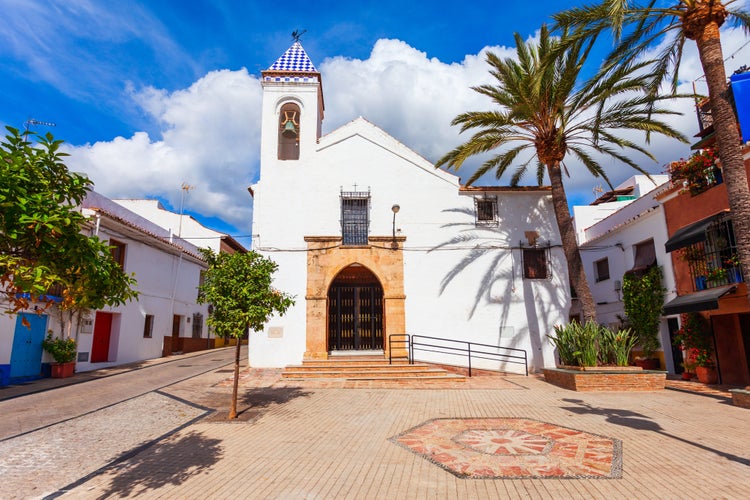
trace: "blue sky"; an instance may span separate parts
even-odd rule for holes
[[[361,114],[433,162],[462,139],[449,123],[453,116],[466,109],[482,109],[487,106],[467,88],[487,79],[482,53],[488,49],[511,55],[514,30],[528,38],[556,11],[581,2],[558,0],[541,0],[534,2],[337,2],[192,0],[112,1],[84,0],[1,0],[4,20],[0,25],[0,124],[22,128],[28,118],[56,123],[55,127],[33,126],[37,132],[49,131],[69,145],[71,169],[87,172],[101,193],[111,197],[158,197],[176,207],[183,181],[195,186],[186,199],[186,209],[215,228],[237,235],[250,234],[251,200],[245,189],[258,177],[259,74],[290,46],[292,30],[307,30],[301,42],[323,76],[326,110],[325,133]],[[592,200],[592,188],[602,182],[585,175],[570,183],[569,195],[583,204]],[[687,154],[687,148],[673,143],[653,144],[662,163]],[[746,42],[744,36],[729,34],[724,49],[727,55]],[[409,116],[420,115],[428,125],[420,130],[403,126]],[[701,75],[688,52],[685,82]],[[632,173],[614,165],[613,182],[620,182]],[[694,134],[694,119],[683,119],[686,135]],[[656,174],[664,167],[647,165]]]

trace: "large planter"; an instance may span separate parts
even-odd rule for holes
[[[696,369],[696,375],[700,383],[709,384],[716,384],[718,381],[718,373],[716,369],[712,367],[698,366]]]
[[[643,370],[636,367],[613,367],[609,368],[597,367],[583,369],[575,368],[545,368],[543,372],[547,382],[562,388],[575,391],[655,391],[665,389],[666,371],[657,371]]]
[[[51,363],[50,365],[52,378],[65,378],[69,377],[73,375],[75,371],[75,361],[71,362],[65,363]]]

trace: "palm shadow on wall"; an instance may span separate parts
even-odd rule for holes
[[[466,216],[466,222],[454,222],[441,225],[441,228],[451,228],[458,231],[458,234],[430,249],[428,253],[455,247],[466,247],[466,252],[441,280],[440,287],[440,296],[464,272],[472,265],[483,266],[484,270],[474,292],[473,303],[467,318],[471,319],[482,304],[501,306],[498,321],[498,328],[509,324],[510,304],[518,292],[517,285],[520,281],[522,298],[515,297],[515,301],[524,300],[526,318],[526,330],[515,330],[512,338],[502,338],[502,328],[498,337],[498,346],[518,348],[522,338],[529,337],[532,350],[529,359],[533,366],[543,366],[542,352],[543,336],[548,332],[542,332],[539,318],[547,317],[549,313],[567,306],[561,294],[552,294],[549,302],[540,301],[534,295],[533,281],[524,279],[520,253],[520,241],[512,242],[503,227],[504,220],[500,219],[498,228],[489,228],[477,227],[474,221],[474,211],[469,208],[450,208],[442,212],[462,215]],[[535,221],[547,220],[537,209],[529,209],[528,219]],[[551,234],[551,227],[541,227],[542,234]],[[549,262],[551,272],[555,268]],[[537,221],[535,227],[541,228]]]

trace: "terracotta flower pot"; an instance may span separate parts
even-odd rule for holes
[[[65,378],[69,377],[73,375],[75,371],[75,361],[71,362],[65,363],[51,363],[50,365],[52,378]]]
[[[681,376],[682,380],[686,380],[688,381],[692,379],[693,375],[692,373],[686,372],[682,372]]]
[[[700,382],[706,384],[716,384],[718,380],[718,373],[715,368],[711,367],[698,366],[696,369],[696,375],[699,381]]]

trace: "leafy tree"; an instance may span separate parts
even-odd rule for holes
[[[45,303],[48,308],[53,302],[47,292],[54,288],[63,296],[59,306],[61,313],[61,336],[69,336],[74,315],[85,310],[118,305],[138,296],[133,289],[136,280],[126,275],[112,257],[107,244],[96,237],[87,236],[81,232],[86,219],[78,208],[93,183],[83,175],[69,172],[63,161],[66,154],[58,151],[62,142],[47,134],[34,145],[21,136],[16,128],[8,127],[9,134],[0,145],[0,258],[0,292],[4,294],[10,305],[10,312],[17,312],[28,307],[33,302]],[[67,335],[64,331],[63,312],[69,312]]]
[[[615,130],[631,130],[658,133],[685,141],[681,134],[654,116],[673,114],[670,110],[658,106],[663,97],[645,97],[642,91],[649,81],[642,71],[646,63],[626,65],[596,75],[581,84],[579,78],[594,41],[590,39],[578,39],[571,42],[551,36],[546,26],[542,26],[538,43],[525,43],[519,34],[515,34],[517,59],[501,59],[491,52],[486,57],[496,84],[473,87],[475,91],[490,98],[500,109],[466,112],[456,117],[452,123],[461,126],[461,132],[479,129],[470,139],[441,158],[436,165],[457,169],[471,156],[499,150],[495,155],[486,160],[466,183],[471,184],[492,169],[498,179],[514,164],[518,164],[511,178],[511,185],[517,185],[532,161],[536,159],[536,180],[541,185],[546,171],[551,183],[553,205],[572,284],[581,299],[584,322],[596,319],[595,304],[586,279],[569,210],[563,182],[563,172],[568,173],[564,160],[569,153],[578,160],[596,177],[601,176],[611,185],[599,162],[591,153],[613,158],[641,172],[646,173],[637,163],[625,155],[623,150],[637,151],[653,159],[652,155],[642,146],[628,139],[615,135]],[[516,163],[525,153],[529,158]]]
[[[630,271],[624,275],[622,287],[624,310],[629,324],[635,333],[646,358],[651,358],[660,346],[659,334],[661,318],[664,302],[665,289],[662,284],[662,271],[660,266],[653,266],[641,275]]]
[[[737,0],[671,0],[666,7],[657,6],[656,0],[637,1],[627,0],[601,0],[600,3],[568,10],[554,16],[559,26],[568,29],[572,27],[583,28],[580,35],[594,38],[604,31],[610,31],[619,42],[605,62],[606,65],[630,64],[633,60],[654,49],[659,51],[655,63],[650,69],[653,79],[647,90],[653,95],[664,81],[670,80],[673,89],[677,89],[679,69],[686,40],[695,40],[708,88],[712,121],[733,217],[738,250],[743,268],[750,269],[750,194],[737,123],[728,87],[721,44],[720,28],[727,21],[736,26],[741,26],[746,33],[750,32],[750,12],[743,9]]]
[[[291,296],[281,292],[272,287],[272,276],[279,266],[271,260],[255,252],[229,254],[225,253],[216,254],[209,249],[201,249],[209,267],[204,273],[204,281],[199,287],[199,301],[211,304],[208,321],[219,337],[237,339],[235,359],[233,391],[229,419],[237,418],[237,400],[241,339],[247,334],[248,330],[261,331],[273,314],[283,315],[294,302]]]

